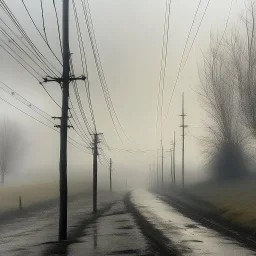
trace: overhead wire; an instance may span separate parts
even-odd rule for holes
[[[86,76],[86,80],[84,82],[85,88],[89,106],[91,116],[94,128],[95,133],[96,131],[96,124],[92,104],[90,92],[90,85],[88,72],[87,59],[86,57],[84,45],[83,38],[80,27],[78,15],[76,5],[74,0],[72,0],[72,2],[74,14],[76,26],[77,35],[80,53],[80,58],[83,72]]]
[[[131,141],[125,132],[118,117],[111,98],[106,79],[102,65],[100,56],[98,48],[94,30],[89,3],[88,1],[82,0],[81,0],[84,16],[86,23],[90,41],[92,47],[94,60],[95,60],[96,67],[103,93],[112,122],[116,132],[121,142],[123,143],[122,139],[117,129],[114,119],[113,115],[113,113],[123,133],[127,139],[131,142]]]
[[[160,106],[160,124],[161,124],[160,128],[160,132],[161,142],[162,140],[162,120],[163,102],[165,79],[166,67],[168,51],[169,34],[170,20],[170,13],[172,0],[166,0],[165,17],[164,27],[162,41],[162,51],[160,69],[158,87],[157,107],[156,125],[156,129],[157,131],[157,127],[159,112],[159,104]]]
[[[59,70],[55,68],[55,67],[39,50],[27,34],[15,16],[11,11],[7,5],[4,0],[0,0],[1,7],[13,23],[22,36],[26,41],[34,52],[33,52],[42,63],[46,66],[50,65],[52,67],[48,69],[52,70],[51,71],[53,73],[56,75],[55,70],[56,71],[60,74],[61,74]],[[19,36],[17,36],[15,32],[10,28],[4,20],[0,17],[0,19],[3,23],[23,44],[25,46],[31,51]],[[53,71],[54,68],[55,71]]]
[[[174,84],[172,92],[170,101],[169,101],[167,113],[166,120],[168,117],[169,113],[170,103],[172,100],[173,94],[179,79],[181,72],[183,62],[185,54],[188,44],[192,31],[193,28],[197,17],[198,13],[202,0],[199,0],[196,9],[195,14],[194,14],[192,22],[189,30],[188,35],[186,39],[182,54],[181,59],[179,65],[178,71]]]
[[[36,118],[22,110],[17,107],[8,101],[4,99],[1,96],[0,99],[20,112],[31,118],[41,124],[49,128],[54,131],[59,133],[59,131],[50,126],[51,125],[46,124],[40,120]],[[72,145],[85,153],[89,154],[90,153],[86,152],[78,147],[74,144],[72,142],[68,141],[68,143],[70,143]],[[78,144],[79,145],[83,145],[81,144],[72,138],[70,137],[67,138],[74,142]]]
[[[193,47],[198,34],[200,29],[205,16],[208,8],[211,1],[212,0],[208,0],[207,4],[202,17],[200,21],[200,23],[198,27],[195,35],[193,39],[193,41],[189,50],[187,57],[185,61],[184,66],[184,68],[190,55],[191,51]]]
[[[49,43],[48,38],[47,37],[45,25],[44,12],[43,4],[42,0],[40,0],[41,12],[42,19],[43,29],[45,37],[45,39],[47,43],[48,45]]]
[[[34,26],[43,40],[46,44],[51,52],[52,52],[53,56],[54,56],[61,66],[63,66],[62,62],[61,62],[52,49],[48,42],[46,38],[44,38],[44,37],[40,31],[38,27],[34,21],[34,20],[31,15],[24,1],[25,0],[21,0],[26,11],[28,15]]]
[[[18,100],[18,101],[27,106],[42,117],[46,120],[53,124],[55,123],[51,120],[51,115],[50,115],[44,111],[33,104],[25,98],[18,93],[5,83],[1,81],[0,82],[0,89],[2,89],[2,90]]]
[[[58,15],[57,9],[56,6],[55,0],[53,0],[53,5],[55,13],[56,23],[57,23],[57,27],[59,42],[60,47],[62,56],[63,56],[63,50],[62,43],[61,39],[60,26]]]

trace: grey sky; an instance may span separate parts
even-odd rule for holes
[[[98,130],[104,134],[110,146],[114,148],[125,148],[147,150],[152,150],[145,153],[138,153],[134,154],[105,151],[108,157],[112,157],[115,164],[116,174],[121,179],[126,175],[133,177],[143,176],[148,170],[148,164],[153,164],[156,154],[154,150],[160,145],[159,132],[156,137],[156,106],[161,53],[165,5],[165,0],[89,0],[96,36],[104,70],[115,108],[125,131],[132,141],[131,145],[123,135],[124,146],[118,139],[109,116],[97,76],[87,32],[79,0],[76,0],[88,61],[92,99]],[[200,105],[199,99],[196,93],[199,84],[197,66],[202,59],[202,54],[208,47],[210,31],[222,34],[228,14],[231,0],[212,0],[209,7],[187,64],[182,72],[175,92],[168,119],[164,124],[163,137],[165,151],[169,149],[174,129],[178,137],[177,149],[177,164],[181,162],[180,124],[181,98],[181,92],[185,92],[187,118],[186,123],[191,126],[204,126],[203,121],[206,117]],[[46,128],[13,109],[4,103],[0,101],[1,116],[5,115],[22,124],[30,144],[26,166],[29,170],[46,168],[58,174],[59,140],[58,134]],[[166,112],[174,82],[178,71],[179,63],[187,35],[197,4],[199,0],[172,0],[171,12],[168,59],[166,70],[164,106],[164,117]],[[59,109],[53,104],[39,84],[26,71],[0,48],[0,72],[1,80],[9,85],[33,103],[52,115],[59,115]],[[199,171],[203,174],[201,148],[196,138],[190,135],[199,136],[203,134],[205,130],[198,128],[189,128],[186,140],[186,164],[192,175]],[[7,3],[36,45],[60,70],[60,67],[47,49],[37,32],[33,27],[20,0],[8,0]],[[54,51],[60,56],[54,11],[51,0],[44,0],[47,34]],[[81,170],[85,168],[89,173],[92,160],[90,155],[84,154],[69,145],[69,165],[71,170]],[[72,8],[70,8],[71,25],[70,30],[70,45],[74,60],[76,75],[82,74]],[[40,29],[42,29],[40,9],[40,1],[25,0],[27,5]],[[234,0],[229,25],[236,24],[244,7],[244,0]],[[57,84],[50,83],[46,86],[57,101],[60,102],[61,92]],[[192,35],[193,37],[208,0],[203,0]],[[0,92],[1,96],[7,99],[28,112],[32,113],[13,99]],[[79,83],[80,91],[83,101],[86,102],[84,85]],[[169,169],[169,153],[165,153],[165,166]],[[60,16],[62,0],[56,0]],[[5,15],[1,9],[0,16],[11,24]],[[85,103],[85,112],[89,115],[88,106]],[[79,140],[71,130],[70,135]],[[105,168],[101,167],[101,173],[106,173]]]

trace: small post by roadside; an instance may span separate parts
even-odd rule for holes
[[[19,210],[22,211],[22,199],[20,195],[19,198]]]

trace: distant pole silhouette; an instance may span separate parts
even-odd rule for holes
[[[175,159],[176,145],[176,141],[175,132],[174,130],[174,134],[173,149],[173,154],[172,152],[173,156],[173,181],[175,185],[176,183],[176,172]]]
[[[162,150],[161,161],[162,159],[161,165],[162,179],[162,189],[164,186],[164,178],[163,163],[163,157],[164,159],[163,154],[163,144],[161,139],[161,152]]]
[[[112,192],[112,160],[110,157],[110,170],[109,168],[110,176],[110,192]]]
[[[97,163],[98,157],[98,145],[100,141],[98,136],[102,134],[103,133],[95,133],[90,135],[94,136],[93,137],[93,212],[96,213],[97,211],[97,183],[98,183],[97,179],[98,167]]]
[[[182,114],[180,115],[182,118],[182,125],[179,126],[182,128],[182,186],[184,190],[185,183],[184,178],[185,174],[184,167],[185,169],[184,164],[184,159],[185,143],[185,127],[186,129],[187,125],[185,125],[185,118],[186,114],[184,112],[184,92],[182,95]]]

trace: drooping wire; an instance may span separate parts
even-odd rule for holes
[[[51,115],[50,115],[44,111],[33,104],[25,98],[18,93],[5,83],[1,81],[0,82],[1,84],[0,89],[2,89],[2,90],[18,100],[18,101],[27,106],[35,112],[46,120],[53,124],[55,123],[51,120]]]
[[[36,121],[45,126],[49,128],[54,131],[59,133],[60,132],[49,125],[45,124],[45,123],[29,114],[22,110],[17,107],[11,103],[1,97],[0,98],[0,99],[17,110],[22,113]],[[89,154],[90,153],[86,152],[83,150],[79,148],[75,145],[72,142],[68,141],[70,144],[77,148],[85,153]],[[81,144],[72,138],[70,137],[67,138],[74,142],[78,144],[79,145],[85,146]]]
[[[5,51],[15,60],[26,70],[27,70],[28,73],[32,75],[30,76],[33,76],[39,83],[39,80],[26,66],[19,60],[9,51],[2,45],[0,43],[0,47]]]
[[[170,16],[171,4],[172,0],[166,0],[165,18],[163,34],[162,43],[162,50],[161,61],[159,77],[158,88],[157,108],[156,123],[156,129],[157,127],[159,111],[159,104],[160,106],[160,111],[161,129],[161,141],[162,139],[162,119],[163,103],[164,99],[163,98],[164,92],[166,64],[167,60],[168,48],[169,36]]]
[[[89,134],[92,133],[93,133],[93,131],[91,127],[85,114],[84,109],[82,105],[80,96],[79,91],[76,80],[74,80],[73,83],[73,87],[75,94],[76,98],[80,111],[82,117],[87,130]],[[72,75],[75,75],[74,70],[72,59],[71,57],[70,60],[70,70]]]
[[[45,25],[44,12],[43,4],[42,0],[40,0],[41,12],[42,20],[43,28],[45,39],[48,45],[49,45],[48,38],[47,37]]]
[[[188,55],[185,61],[185,63],[183,67],[184,68],[186,64],[192,48],[194,44],[195,40],[197,36],[201,26],[207,10],[211,0],[208,0],[207,4],[204,11],[203,15],[201,19],[195,35],[193,41],[189,50]],[[180,64],[178,73],[173,88],[170,99],[168,106],[167,114],[166,117],[166,121],[167,119],[169,114],[170,108],[174,93],[175,90],[180,76],[181,70],[182,61]]]
[[[61,51],[62,57],[63,55],[63,50],[61,38],[60,28],[58,14],[55,2],[55,0],[53,0],[53,5],[54,7],[56,20],[58,33],[59,43]]]
[[[26,11],[28,15],[34,26],[43,40],[45,42],[49,49],[52,53],[58,62],[59,62],[62,67],[63,65],[52,49],[48,42],[44,37],[35,23],[24,1],[25,0],[21,0]]]
[[[79,46],[80,54],[80,58],[83,72],[86,76],[86,80],[84,82],[85,87],[88,101],[90,111],[93,124],[94,128],[94,131],[97,132],[95,119],[92,104],[90,92],[90,85],[88,71],[87,60],[85,52],[84,44],[82,35],[79,22],[76,6],[75,2],[76,1],[72,0],[73,9],[75,18],[76,28]]]
[[[24,38],[31,48],[31,49],[27,46],[19,36],[17,36],[15,32],[8,26],[0,16],[0,19],[7,28],[18,38],[20,42],[36,56],[38,60],[42,62],[45,67],[47,67],[56,77],[56,73],[51,69],[53,69],[58,72],[57,73],[61,74],[46,58],[39,50],[32,41],[27,34],[9,8],[4,1],[5,0],[0,0],[1,6],[4,11],[10,19],[21,34],[23,38]],[[52,66],[51,67],[50,69],[48,65]]]
[[[96,67],[102,89],[109,113],[114,127],[117,134],[121,142],[123,143],[123,142],[117,129],[114,119],[113,115],[113,113],[123,133],[127,139],[131,142],[129,138],[126,134],[122,126],[118,117],[111,98],[108,88],[105,75],[102,67],[101,60],[99,53],[96,39],[92,20],[91,15],[89,4],[89,2],[84,0],[81,0],[84,16],[86,23],[90,41],[92,47],[94,60],[95,60]]]
[[[186,59],[184,65],[185,66],[190,55],[191,51],[193,47],[199,31],[200,29],[205,16],[209,5],[211,1],[212,0],[208,0],[207,4],[202,17],[200,21],[200,23],[198,27],[195,35],[193,39],[193,41],[190,48]]]
[[[25,50],[17,43],[15,39],[8,34],[4,29],[0,27],[0,32],[6,37],[10,44],[11,42],[18,50],[24,54],[39,68],[45,73],[46,76],[47,74],[47,70],[46,72],[45,68],[40,65],[28,54],[26,50]]]

